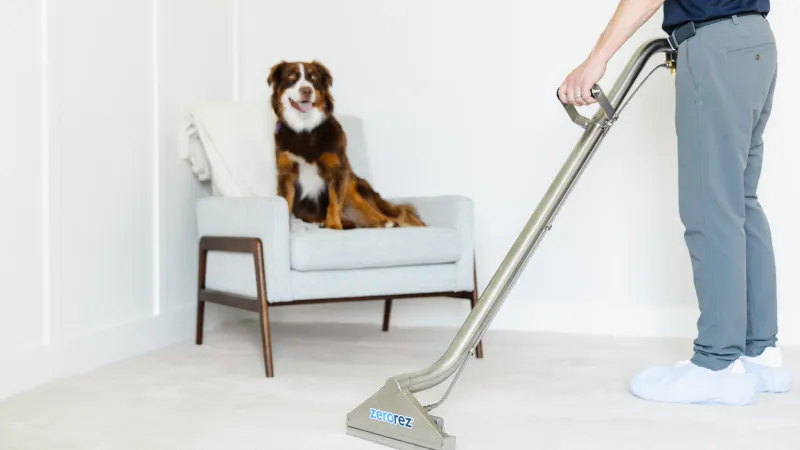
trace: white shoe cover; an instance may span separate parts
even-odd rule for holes
[[[748,375],[742,362],[738,360],[719,372],[700,367],[688,361],[681,362],[671,366],[647,368],[633,377],[630,383],[630,392],[637,397],[647,400],[659,402],[693,404],[708,404],[738,406],[749,405],[755,403],[757,398],[756,379]]]

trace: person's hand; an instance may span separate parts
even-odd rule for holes
[[[590,57],[570,73],[559,88],[558,95],[562,103],[583,106],[597,103],[591,94],[591,90],[594,85],[598,83],[605,73],[607,66],[607,62],[594,58]]]

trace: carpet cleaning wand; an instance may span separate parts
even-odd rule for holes
[[[379,391],[347,415],[347,434],[399,450],[456,450],[455,437],[445,433],[443,420],[428,413],[441,405],[444,399],[432,405],[422,406],[413,394],[433,388],[456,374],[445,396],[449,394],[464,366],[469,359],[545,233],[551,228],[551,223],[598,147],[627,104],[623,102],[648,61],[657,53],[666,52],[666,62],[657,66],[641,83],[639,88],[656,69],[664,67],[674,70],[678,51],[665,39],[654,39],[643,44],[633,55],[608,96],[595,84],[592,94],[601,107],[591,120],[579,114],[573,105],[564,105],[571,120],[585,130],[582,136],[563,165],[525,226],[446,352],[438,361],[426,369],[389,378]]]

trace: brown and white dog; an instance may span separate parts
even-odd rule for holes
[[[272,67],[266,82],[272,87],[271,104],[278,118],[275,130],[275,147],[278,176],[278,193],[287,200],[290,213],[305,222],[319,224],[330,229],[371,228],[401,226],[426,226],[410,204],[393,204],[383,199],[368,183],[353,172],[347,157],[347,139],[343,128],[333,115],[334,103],[330,90],[333,81],[329,70],[319,62],[283,62]]]

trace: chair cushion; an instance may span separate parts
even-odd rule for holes
[[[454,229],[443,227],[403,227],[383,229],[320,230],[292,232],[290,240],[291,268],[298,271],[341,270],[453,263],[459,260],[461,253],[461,243],[459,233]]]

